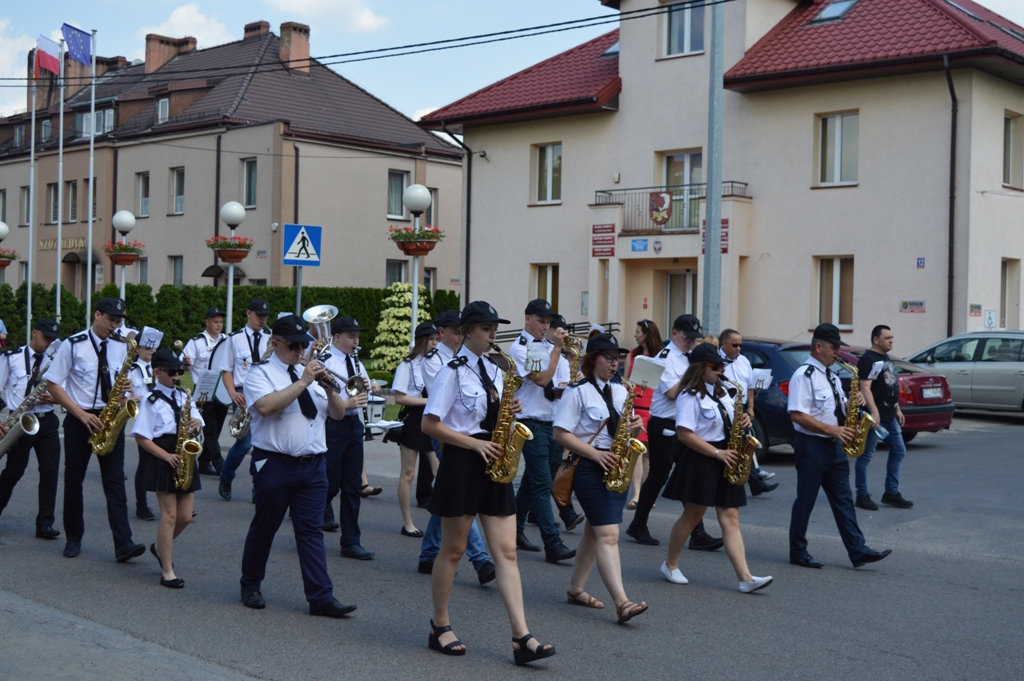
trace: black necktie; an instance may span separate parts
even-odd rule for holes
[[[724,405],[714,393],[714,388],[710,394],[711,399],[716,403],[721,416],[722,416],[724,429],[728,438],[732,430],[732,420],[729,416],[727,411]]]
[[[100,350],[98,355],[99,365],[99,377],[101,392],[101,401],[106,403],[109,399],[112,386],[107,357],[107,339],[100,342]]]
[[[317,416],[317,410],[312,397],[305,388],[300,394],[298,398],[301,412],[307,419],[314,420]],[[292,383],[296,383],[299,379],[294,366],[289,366],[288,370]]]
[[[610,383],[606,383],[603,389],[598,390],[605,402],[609,415],[607,423],[608,434],[614,439],[620,420],[620,416],[615,410],[612,399],[611,387]],[[591,379],[592,385],[597,388],[596,380]]]
[[[254,364],[259,362],[261,358],[260,347],[260,341],[261,335],[259,331],[255,331],[253,335],[252,360]]]
[[[837,421],[837,425],[843,425],[845,422],[845,415],[843,411],[840,395],[836,389],[834,384],[831,379],[832,375],[830,370],[826,369],[825,374],[826,379],[833,394],[835,406],[834,411]]]
[[[354,366],[351,355],[345,354],[346,362],[346,367],[348,374],[348,378],[352,378],[356,376],[356,372]]]
[[[30,376],[30,379],[26,388],[26,396],[33,390],[40,380],[39,372],[43,355],[42,353],[34,353],[34,362]]]
[[[486,370],[483,358],[478,358],[478,369],[481,381],[487,395],[487,413],[485,417],[481,422],[480,427],[484,430],[490,432],[496,427],[500,403],[500,399],[497,393],[496,386]]]

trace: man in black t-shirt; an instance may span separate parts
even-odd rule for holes
[[[894,335],[888,326],[878,325],[872,331],[872,347],[862,355],[858,363],[858,373],[861,391],[865,399],[865,406],[876,422],[875,428],[869,433],[864,452],[856,461],[855,468],[856,494],[856,506],[868,510],[877,510],[878,506],[870,497],[867,485],[867,470],[879,441],[884,441],[889,451],[884,493],[881,498],[883,504],[904,508],[911,508],[914,503],[903,498],[898,489],[901,468],[906,449],[901,430],[905,419],[899,405],[899,388],[897,371],[887,353],[893,348]]]

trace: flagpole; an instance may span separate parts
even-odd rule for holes
[[[55,317],[59,325],[61,318],[61,273],[63,206],[63,157],[64,135],[64,105],[65,75],[64,40],[60,39],[59,44],[58,56],[59,60],[59,75],[58,79],[59,95],[59,123],[58,156],[57,210],[56,252]]]
[[[32,271],[33,265],[35,205],[37,201],[35,189],[35,149],[36,127],[36,102],[38,71],[38,54],[39,50],[38,45],[34,52],[32,90],[30,146],[30,173],[28,219],[28,256],[26,271],[26,344],[31,337],[32,321]]]
[[[94,171],[94,152],[95,124],[90,128],[89,143],[89,191],[87,207],[88,215],[88,226],[86,256],[87,260],[87,268],[85,326],[90,326],[92,313],[91,300],[94,285],[93,256],[93,198],[95,190]],[[97,31],[93,28],[90,46],[91,56],[91,88],[90,119],[95,119],[96,52],[96,35]]]

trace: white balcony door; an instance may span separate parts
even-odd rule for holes
[[[697,306],[697,272],[693,270],[686,270],[681,272],[667,273],[666,278],[666,317],[665,321],[666,337],[675,319],[679,316],[685,314],[696,314]]]

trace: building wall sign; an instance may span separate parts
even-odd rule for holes
[[[926,313],[926,305],[925,301],[901,301],[899,312],[902,313]]]
[[[593,224],[592,227],[592,234],[615,234],[616,230],[615,224]]]
[[[724,217],[721,221],[721,254],[728,254],[729,250],[729,219]],[[701,236],[702,250],[702,254],[705,254],[706,227],[706,220],[702,222]]]
[[[631,239],[631,252],[644,252],[648,251],[648,239]]]
[[[606,258],[609,257],[615,257],[615,246],[604,246],[602,247],[592,247],[592,257]]]
[[[969,316],[976,317],[982,317],[982,304],[969,304]]]
[[[660,238],[654,240],[653,245],[653,249],[656,254],[660,254],[662,250],[662,242]]]
[[[616,239],[615,235],[611,234],[603,234],[599,235],[592,235],[592,245],[596,246],[603,245],[614,245]]]
[[[82,249],[86,247],[86,241],[85,237],[62,238],[61,245],[62,250],[67,250]],[[57,249],[57,239],[40,239],[38,251],[52,251]]]

